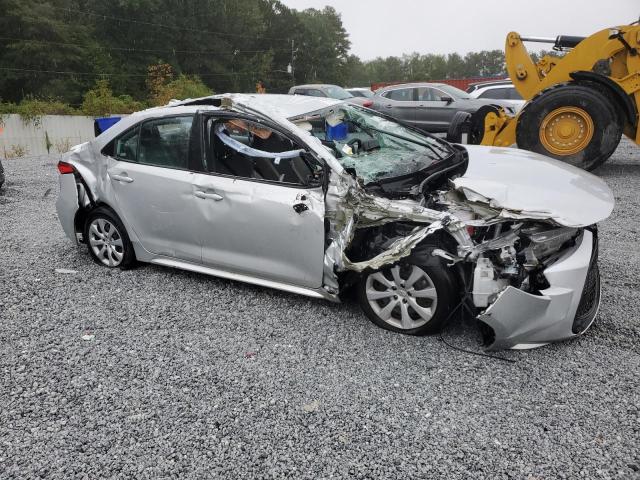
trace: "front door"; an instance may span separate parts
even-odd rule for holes
[[[324,195],[321,186],[311,186],[313,166],[297,152],[299,146],[278,132],[244,119],[226,119],[210,118],[206,131],[210,132],[207,151],[208,174],[200,174],[195,182],[201,197],[198,208],[205,220],[199,232],[203,242],[203,263],[213,267],[303,287],[318,288],[322,283],[324,251]],[[247,138],[243,144],[237,140]],[[240,130],[248,132],[245,137]]]
[[[430,132],[446,132],[457,110],[455,101],[451,102],[440,99],[443,98],[452,98],[443,92],[437,89],[429,87],[421,87],[416,89],[418,101],[416,111],[416,126],[421,129]]]

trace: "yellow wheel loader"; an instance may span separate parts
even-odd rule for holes
[[[639,114],[640,92],[640,21],[629,25],[602,30],[588,37],[559,36],[554,39],[521,36],[514,32],[508,34],[505,46],[507,71],[516,89],[527,102],[517,116],[510,116],[502,108],[490,106],[482,108],[472,115],[459,111],[449,129],[449,139],[460,141],[462,131],[468,133],[468,143],[498,146],[509,146],[515,143],[521,148],[544,154],[588,170],[596,168],[609,158],[618,146],[622,133],[640,145]],[[553,43],[555,50],[566,52],[562,57],[546,55],[535,64],[523,42],[538,42]]]

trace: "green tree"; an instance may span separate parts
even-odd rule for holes
[[[118,96],[114,96],[109,84],[108,80],[98,80],[93,88],[88,91],[84,96],[81,109],[84,114],[92,116],[100,116],[119,113],[122,114],[131,113],[143,108],[143,104],[135,101],[129,96],[124,95]]]
[[[296,76],[299,83],[317,82],[343,84],[348,78],[346,68],[350,43],[347,33],[342,24],[341,18],[334,8],[328,6],[321,10],[307,9],[298,13],[303,29],[303,35],[298,38],[296,60]]]

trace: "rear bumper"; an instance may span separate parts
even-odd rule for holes
[[[78,241],[75,229],[75,218],[79,209],[78,194],[75,176],[72,174],[59,175],[60,190],[56,204],[56,208],[59,220],[65,233],[74,243],[78,244]]]
[[[584,230],[577,244],[552,265],[543,272],[551,287],[541,291],[539,295],[534,295],[510,286],[500,293],[495,301],[477,318],[489,327],[488,350],[535,348],[553,342],[575,337],[585,332],[593,322],[596,316],[600,302],[600,281],[597,260],[598,245],[597,234],[588,230]]]

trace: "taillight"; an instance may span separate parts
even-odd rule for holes
[[[60,174],[71,174],[75,173],[75,168],[70,164],[66,162],[60,161],[59,161],[57,165]]]
[[[366,100],[368,101],[363,102],[363,106],[368,108],[372,106],[374,102],[370,100]]]

